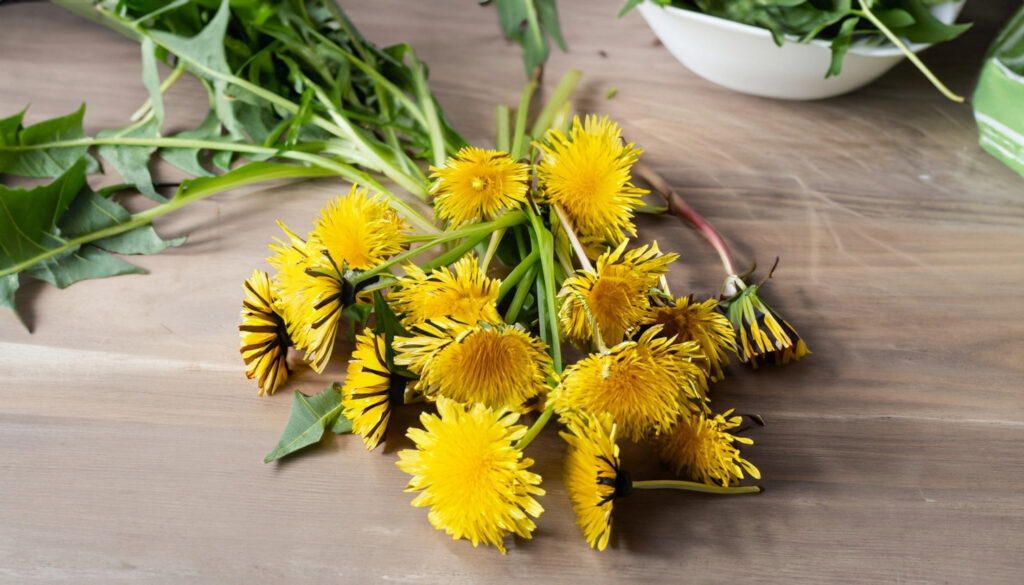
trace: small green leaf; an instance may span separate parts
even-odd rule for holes
[[[0,306],[5,307],[16,312],[15,301],[15,294],[19,286],[19,278],[18,274],[10,274],[0,278]]]
[[[319,441],[327,429],[337,433],[351,432],[351,423],[346,424],[338,419],[344,419],[342,415],[340,384],[335,383],[316,395],[307,396],[298,391],[295,391],[291,410],[287,424],[276,446],[264,459],[264,463],[280,458]]]
[[[539,17],[544,29],[552,38],[562,51],[568,50],[563,38],[560,28],[556,4],[556,0],[534,0],[536,5]]]
[[[626,2],[620,10],[617,16],[621,18],[636,7],[643,3],[646,0],[627,0]]]

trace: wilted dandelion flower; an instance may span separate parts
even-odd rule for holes
[[[245,375],[250,379],[256,378],[259,389],[259,395],[272,394],[287,380],[289,373],[286,359],[288,347],[291,343],[283,317],[277,312],[271,288],[270,279],[265,271],[255,270],[252,276],[243,283],[246,292],[241,314],[242,322],[239,326],[241,341],[241,354],[247,366]]]
[[[789,323],[784,320],[759,297],[758,292],[760,285],[746,285],[739,277],[731,276],[727,283],[733,285],[738,291],[733,297],[719,304],[731,322],[735,332],[740,360],[757,368],[760,361],[772,360],[780,365],[799,360],[810,352],[805,343]]]
[[[412,264],[405,266],[406,276],[400,279],[398,285],[389,295],[395,311],[404,314],[403,323],[409,325],[425,320],[449,317],[454,320],[469,323],[484,322],[497,323],[503,321],[496,308],[500,281],[486,277],[474,254],[468,254],[456,262],[451,269],[443,267],[426,274],[418,267]]]
[[[716,381],[724,379],[723,366],[730,363],[726,350],[735,351],[735,336],[730,320],[716,310],[718,303],[713,299],[696,303],[692,296],[678,298],[673,302],[653,306],[647,318],[646,323],[662,325],[662,337],[675,337],[678,342],[693,341],[698,343],[705,358],[704,364],[711,380]]]
[[[637,440],[655,435],[672,427],[682,412],[700,407],[704,400],[704,372],[696,360],[703,357],[696,342],[675,343],[670,339],[657,337],[661,327],[655,326],[643,333],[638,340],[622,342],[606,352],[594,353],[567,368],[551,397],[557,413],[578,410],[599,416],[608,414],[628,439]]]
[[[616,427],[608,416],[594,417],[581,413],[569,412],[564,418],[568,431],[559,433],[569,445],[565,460],[565,486],[577,517],[577,521],[590,547],[602,550],[606,548],[611,533],[613,498],[629,495],[633,487],[629,473],[620,469],[619,448],[615,443]]]
[[[420,418],[423,429],[413,428],[406,434],[415,444],[416,450],[400,450],[397,465],[412,477],[405,491],[421,491],[411,503],[417,507],[429,506],[428,519],[436,529],[443,530],[455,539],[468,539],[475,547],[480,543],[496,546],[502,553],[506,552],[502,539],[510,533],[529,539],[536,526],[530,516],[538,517],[544,510],[534,496],[544,495],[540,476],[527,470],[534,463],[513,445],[526,434],[526,426],[516,425],[519,415],[492,410],[480,404],[463,405],[442,397],[437,400],[438,415],[423,413]]]
[[[274,280],[273,290],[282,308],[288,332],[297,349],[304,351],[312,369],[318,373],[323,371],[332,353],[341,317],[345,306],[354,302],[354,289],[339,273],[335,267],[324,267],[325,255],[316,256],[316,248],[303,240],[282,223],[277,223],[289,237],[288,243],[278,240],[269,247],[274,254],[267,261],[279,271]]]
[[[473,325],[442,319],[422,323],[412,328],[413,337],[396,338],[394,346],[397,351],[395,363],[406,366],[421,377],[416,387],[429,397],[442,396],[463,403],[481,403],[491,408],[515,410],[520,409],[528,400],[547,392],[547,379],[552,377],[552,359],[545,344],[518,325],[499,325],[480,323]]]
[[[598,258],[594,272],[579,270],[565,281],[558,295],[561,304],[559,315],[561,329],[567,338],[578,345],[589,346],[593,337],[591,315],[598,325],[602,339],[608,345],[617,344],[625,338],[627,332],[642,321],[650,309],[650,290],[657,285],[661,276],[667,272],[667,265],[679,256],[675,254],[661,254],[656,243],[625,252],[625,241],[615,249],[608,251]]]
[[[631,143],[623,145],[620,128],[606,117],[588,116],[582,124],[577,116],[567,135],[556,129],[550,130],[539,145],[544,156],[538,167],[538,175],[544,198],[562,207],[581,237],[594,237],[616,244],[622,241],[626,234],[635,235],[636,231],[632,222],[633,210],[642,205],[642,196],[648,191],[635,187],[631,182],[630,170],[642,151]]]
[[[388,369],[386,357],[387,352],[385,334],[374,334],[367,328],[356,340],[356,345],[349,363],[346,379],[342,391],[343,416],[352,421],[352,430],[361,436],[368,450],[374,450],[384,438],[393,407],[404,403],[405,379]]]
[[[486,150],[470,146],[462,148],[457,155],[449,158],[443,168],[431,167],[435,181],[430,188],[435,197],[435,215],[456,225],[483,220],[492,220],[503,211],[519,207],[526,199],[529,180],[529,166],[513,160],[508,154],[500,151]]]
[[[684,413],[671,432],[663,434],[658,441],[660,458],[678,475],[686,474],[694,480],[727,487],[738,484],[745,474],[760,480],[760,473],[754,465],[741,457],[737,444],[748,445],[753,443],[752,439],[734,436],[729,431],[741,425],[741,416],[731,416],[734,411],[730,410],[722,414],[708,414],[703,411]]]
[[[348,195],[336,198],[323,209],[310,236],[310,249],[324,248],[333,262],[343,269],[365,270],[373,267],[392,255],[401,251],[408,241],[407,234],[410,226],[392,209],[381,195],[369,196],[367,189],[359,189],[357,185],[353,185]]]

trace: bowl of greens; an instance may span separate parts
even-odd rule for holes
[[[853,91],[876,79],[907,57],[949,98],[963,101],[943,86],[917,57],[916,53],[938,42],[950,41],[966,30],[970,24],[954,24],[964,1],[932,0],[630,0],[626,8],[636,6],[659,39],[677,60],[701,77],[719,85],[745,93],[774,98],[805,100],[831,97]]]

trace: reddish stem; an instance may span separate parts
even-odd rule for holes
[[[737,275],[732,255],[723,237],[709,222],[686,203],[683,199],[668,183],[663,177],[643,163],[638,163],[633,167],[638,176],[646,182],[666,199],[669,211],[688,223],[702,235],[716,250],[728,275]]]

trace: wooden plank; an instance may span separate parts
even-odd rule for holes
[[[644,160],[662,172],[724,233],[744,263],[782,261],[765,295],[807,339],[814,353],[799,365],[752,372],[736,364],[715,391],[715,407],[762,413],[769,421],[747,453],[765,476],[762,496],[729,499],[646,492],[616,505],[614,548],[600,555],[585,548],[559,481],[561,444],[550,430],[530,449],[548,491],[535,539],[513,542],[508,558],[433,531],[423,510],[410,508],[393,452],[407,444],[395,428],[385,453],[366,454],[358,440],[341,436],[306,456],[275,466],[260,463],[287,419],[289,393],[261,399],[243,373],[236,334],[242,280],[263,263],[279,218],[302,232],[325,200],[348,189],[341,181],[318,180],[276,188],[247,189],[206,200],[156,222],[164,236],[190,235],[187,246],[132,260],[152,274],[83,282],[63,291],[29,284],[17,296],[36,332],[29,334],[6,312],[0,320],[0,582],[136,583],[288,581],[619,582],[1016,583],[1024,566],[1024,492],[1021,487],[1024,408],[1019,382],[1024,372],[1024,181],[977,148],[970,109],[946,102],[905,63],[867,89],[838,99],[807,103],[779,102],[735,94],[696,78],[671,59],[636,14],[616,21],[617,1],[562,0],[562,19],[571,53],[554,52],[544,85],[547,92],[570,67],[585,70],[576,109],[613,116],[647,153]],[[29,120],[62,114],[87,101],[87,132],[121,124],[143,99],[136,44],[44,4],[0,7],[0,116],[32,103]],[[378,0],[345,7],[364,32],[379,43],[410,41],[431,67],[431,84],[458,129],[481,144],[493,137],[493,106],[517,101],[523,75],[517,48],[501,41],[492,9],[453,0],[424,3]],[[714,254],[690,230],[669,219],[642,218],[640,235],[684,256],[670,277],[672,291],[714,295],[722,279]],[[961,41],[926,52],[926,60],[958,91],[969,92],[985,46],[1015,2],[968,3],[965,19],[978,23]],[[200,87],[185,78],[169,97],[171,125],[182,129],[199,121]],[[322,377],[301,368],[292,387],[311,394],[344,374],[345,363],[337,359]],[[628,447],[628,462],[642,478],[660,473],[640,447]]]

